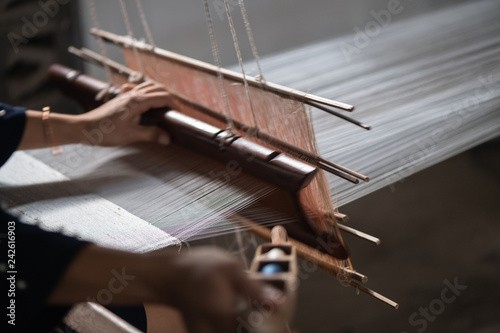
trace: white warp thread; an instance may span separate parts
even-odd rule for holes
[[[386,26],[364,47],[359,47],[359,53],[351,54],[349,64],[341,46],[354,45],[354,35],[331,40],[263,59],[261,63],[268,79],[319,95],[354,104],[358,108],[352,115],[373,126],[373,131],[366,132],[320,111],[313,111],[313,121],[321,154],[326,158],[371,176],[372,182],[355,186],[332,176],[330,182],[332,193],[336,193],[339,206],[404,178],[429,166],[497,136],[500,132],[500,71],[500,33],[500,2],[483,0],[450,8]],[[256,181],[254,197],[224,183],[209,184],[210,159],[199,159],[205,171],[184,175],[199,167],[194,164],[197,159],[181,160],[175,158],[175,147],[146,154],[126,148],[92,148],[91,153],[74,154],[80,150],[77,145],[60,156],[52,156],[47,149],[30,153],[70,178],[91,195],[108,200],[128,210],[141,221],[146,220],[167,231],[171,228],[182,235],[181,240],[191,238],[198,232],[209,234],[208,230],[200,230],[197,221],[208,219],[207,228],[212,228],[214,234],[231,229],[232,222],[226,214],[239,205],[244,207],[273,190]],[[66,212],[55,215],[67,218],[71,216],[71,203],[62,201],[61,208]],[[97,200],[79,213],[83,215],[100,207]],[[37,214],[52,208],[42,203],[36,209]],[[30,173],[12,169],[22,177]],[[5,171],[6,165],[0,173],[5,182]],[[112,216],[113,209],[109,208],[105,214]],[[179,209],[171,215],[171,207]]]
[[[65,154],[53,155],[46,149],[29,152],[33,156],[42,160],[51,167],[61,172],[89,193],[94,193],[126,209],[131,213],[183,241],[229,232],[238,227],[231,217],[234,213],[246,207],[275,190],[275,187],[252,177],[236,172],[228,168],[229,164],[222,164],[189,151],[173,145],[166,147],[150,144],[113,148],[92,147],[80,145],[65,146]]]
[[[364,44],[356,43],[354,34],[293,50],[263,59],[261,64],[268,80],[326,97],[355,105],[355,111],[350,115],[372,126],[372,131],[365,131],[319,110],[313,110],[313,122],[320,151],[323,157],[369,176],[371,182],[354,185],[337,177],[329,175],[332,196],[337,193],[338,207],[381,188],[395,183],[421,170],[498,136],[500,131],[500,1],[475,1],[384,26]]]

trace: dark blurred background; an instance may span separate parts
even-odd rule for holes
[[[381,238],[383,244],[376,246],[346,235],[355,267],[370,278],[369,286],[400,303],[400,310],[395,310],[363,294],[357,296],[354,289],[341,286],[336,279],[301,262],[303,271],[299,293],[299,303],[293,327],[302,332],[500,332],[500,153],[498,140],[494,140],[466,152],[343,207],[341,211],[349,215],[352,226]],[[55,112],[79,113],[78,107],[57,92],[46,76],[48,65],[57,62],[103,77],[101,70],[83,64],[65,51],[69,45],[86,46],[98,52],[99,48],[87,32],[92,23],[87,1],[47,0],[37,1],[3,0],[0,6],[0,73],[0,101],[37,109],[49,104]],[[387,6],[388,1],[377,0],[351,1],[314,0],[306,1],[276,0],[272,1],[254,0],[246,3],[258,49],[262,56],[346,34],[352,34],[354,27],[364,24],[370,17],[370,10]],[[144,0],[143,5],[157,45],[201,60],[212,62],[211,53],[202,2],[192,0],[152,1]],[[236,64],[233,44],[227,28],[227,18],[222,14],[223,0],[209,0],[224,66]],[[126,33],[118,1],[97,1],[97,14],[101,28],[120,34]],[[406,10],[393,19],[402,20],[466,1],[405,1]],[[144,36],[133,1],[126,1],[132,18],[132,24],[138,36]],[[443,296],[451,297],[449,284],[459,285],[453,301],[444,302]],[[119,51],[110,47],[107,52],[115,59],[120,59]],[[243,48],[244,59],[251,60],[250,50]],[[244,37],[244,27],[238,21],[237,30]]]

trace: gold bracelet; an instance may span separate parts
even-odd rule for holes
[[[47,106],[42,109],[42,121],[44,130],[44,134],[46,141],[49,145],[53,147],[52,152],[53,155],[56,155],[62,152],[63,150],[61,146],[57,146],[53,130],[51,126],[50,117],[50,107]]]

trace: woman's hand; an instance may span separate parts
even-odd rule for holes
[[[90,145],[109,146],[115,146],[128,144],[136,142],[156,142],[166,146],[170,141],[168,133],[154,126],[143,126],[139,124],[142,114],[152,108],[175,107],[175,101],[162,85],[151,82],[145,82],[136,86],[127,84],[122,87],[122,94],[93,110],[81,115],[74,115],[51,113],[49,119],[42,120],[42,112],[30,110],[26,111],[27,118],[24,133],[19,148],[20,150],[41,148],[68,144],[81,143]],[[48,135],[49,130],[52,134]]]
[[[172,98],[163,86],[149,81],[136,86],[127,84],[122,87],[122,93],[115,98],[95,109],[87,113],[80,116],[86,124],[82,134],[92,145],[109,146],[114,146],[123,145],[135,142],[156,142],[163,145],[167,145],[170,141],[168,133],[154,126],[144,126],[140,125],[140,119],[142,114],[150,109],[164,107],[168,106],[172,107],[174,102]]]
[[[192,250],[189,254],[179,255],[173,258],[172,266],[174,275],[168,284],[175,287],[167,291],[166,297],[169,304],[179,309],[184,316],[184,320],[189,332],[236,332],[238,324],[243,324],[237,320],[244,309],[250,306],[249,302],[255,303],[265,301],[263,294],[262,286],[249,279],[244,272],[241,263],[227,253],[217,249],[207,247]]]
[[[122,289],[114,294],[108,305],[136,305],[144,303],[162,304],[177,308],[182,314],[187,328],[190,333],[238,332],[238,325],[245,325],[244,318],[238,319],[246,305],[257,305],[261,308],[279,306],[281,295],[271,294],[264,295],[264,289],[262,285],[248,278],[244,272],[241,263],[225,251],[207,247],[193,249],[189,253],[177,254],[177,250],[170,250],[141,254],[132,253],[104,248],[94,245],[88,245],[75,259],[68,268],[49,298],[48,303],[53,305],[70,304],[85,301],[101,292],[117,285],[116,276],[109,273],[114,272],[121,273]]]

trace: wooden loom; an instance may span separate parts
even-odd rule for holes
[[[335,79],[319,81],[321,75],[326,69],[321,65],[322,72],[314,71],[312,76],[296,75],[291,79],[286,77],[287,68],[274,57],[268,60],[270,72],[276,77],[284,77],[284,82],[306,89],[312,89],[326,96],[341,96],[346,100],[356,101],[361,116],[374,125],[376,130],[383,129],[387,134],[392,129],[385,125],[397,115],[393,113],[382,121],[375,122],[369,114],[380,114],[383,108],[391,111],[409,109],[408,116],[419,115],[411,120],[414,128],[417,119],[427,119],[425,127],[430,127],[429,133],[440,128],[449,129],[451,121],[458,126],[456,134],[447,132],[450,140],[466,149],[470,146],[462,141],[467,124],[478,123],[476,116],[480,110],[489,109],[490,115],[499,114],[493,104],[498,105],[498,93],[494,93],[488,86],[480,87],[482,94],[479,100],[481,104],[478,112],[464,114],[467,108],[454,109],[452,103],[441,103],[443,95],[435,92],[445,91],[449,100],[459,102],[471,96],[481,72],[486,79],[489,71],[497,76],[498,50],[498,23],[490,19],[497,12],[492,4],[484,10],[484,0],[481,5],[482,11],[477,11],[479,0],[469,8],[444,15],[440,13],[422,22],[415,20],[410,24],[403,25],[397,24],[391,25],[386,35],[379,36],[383,41],[380,47],[374,43],[364,50],[360,58],[363,62],[337,69],[346,62],[338,48],[338,40],[310,47],[306,52],[302,48],[293,52],[285,53],[285,57],[296,58],[296,52],[302,53],[300,59],[314,58],[313,66],[308,62],[308,70],[302,73],[308,73],[315,64],[324,64],[329,61],[337,65],[327,67],[326,71],[334,74]],[[398,146],[393,146],[391,151],[394,156],[398,154],[397,148],[402,147],[409,152],[401,155],[400,159],[414,156],[415,149],[414,136],[407,135],[409,143],[405,146],[401,144],[401,136],[393,135],[378,141],[370,139],[370,166],[362,166],[349,162],[348,164],[367,172],[375,180],[366,185],[371,186],[380,179],[388,179],[393,183],[400,178],[385,175],[383,170],[376,173],[378,154],[385,165],[391,165],[377,147],[381,147],[387,142],[398,142]],[[485,26],[497,28],[487,30],[491,42],[485,43],[488,39],[472,24],[477,24],[478,12]],[[337,133],[334,137],[340,142],[357,142],[349,134],[336,129]],[[467,22],[467,39],[457,39],[452,30],[464,30],[458,22]],[[336,147],[348,146],[349,154],[356,157],[363,156],[357,148],[337,143]],[[407,170],[397,163],[393,163],[391,170],[400,170],[404,177],[408,176]],[[402,54],[392,53],[393,57],[384,55],[396,44]],[[484,138],[487,131],[483,128],[473,127],[473,132]],[[440,123],[439,118],[443,113],[440,107],[449,109],[444,113],[453,116]],[[497,117],[490,117],[489,125],[500,124]],[[352,36],[340,39],[341,42],[352,42]],[[442,137],[432,142],[437,145],[445,142]],[[412,172],[416,172],[414,159],[410,159]],[[405,34],[401,36],[400,31],[412,32],[409,39]],[[300,73],[300,65],[292,61],[291,65],[298,66],[297,73]],[[460,60],[460,66],[452,66],[456,59]],[[457,125],[457,121],[462,121],[466,116],[468,120]],[[331,126],[331,122],[325,121],[325,126]],[[336,149],[335,156],[343,154]],[[317,131],[321,135],[321,127],[316,127]],[[378,65],[371,64],[375,58]],[[440,160],[450,156],[445,154]],[[458,50],[454,44],[460,44]],[[362,82],[358,82],[357,78],[362,78]],[[370,106],[363,108],[363,104]]]
[[[367,281],[366,277],[354,271],[351,266],[345,268],[340,260],[348,259],[348,253],[339,234],[339,227],[334,220],[346,218],[333,209],[328,189],[327,195],[321,188],[326,182],[324,174],[320,172],[312,185],[299,192],[310,183],[317,171],[307,164],[287,157],[275,150],[280,150],[355,183],[360,179],[368,182],[368,177],[323,159],[314,152],[314,136],[309,126],[302,126],[308,122],[303,103],[316,106],[320,103],[352,111],[352,106],[318,97],[271,83],[247,77],[252,95],[258,94],[261,105],[252,98],[253,107],[262,111],[258,121],[259,125],[267,121],[264,111],[268,106],[272,110],[279,106],[271,118],[275,123],[284,107],[293,110],[284,117],[289,117],[287,126],[305,128],[305,133],[299,134],[299,140],[291,144],[268,133],[276,135],[284,128],[268,128],[264,131],[248,125],[249,119],[242,117],[251,110],[239,107],[249,102],[237,99],[243,95],[242,75],[233,72],[175,54],[126,37],[95,29],[95,35],[122,46],[131,67],[144,67],[136,61],[148,63],[142,74],[85,49],[70,48],[70,51],[88,61],[101,65],[112,71],[116,85],[130,81],[137,82],[147,78],[163,83],[182,105],[180,114],[172,111],[156,110],[149,112],[149,118],[173,134],[173,142],[191,148],[199,147],[200,142],[209,142],[209,155],[217,156],[219,160],[228,162],[236,159],[246,172],[264,179],[283,189],[261,201],[265,205],[286,214],[292,220],[301,221],[285,225],[299,254],[347,281],[351,285],[395,307],[398,304],[358,284]],[[56,65],[51,71],[62,90],[71,97],[77,98],[86,109],[90,109],[119,93],[117,88]],[[220,147],[222,140],[212,140],[219,134],[227,135],[223,129],[228,117],[216,111],[224,108],[222,99],[212,97],[220,95],[216,83],[218,73],[222,75],[229,89],[227,93],[232,105],[237,105],[239,110],[230,117],[238,138],[231,153],[231,145],[222,153]],[[240,219],[256,233],[269,238],[269,232],[253,223],[263,222],[245,214],[245,210],[238,212]],[[204,134],[197,139],[178,139],[179,135],[199,133],[199,126],[190,126],[191,119],[181,114],[187,114],[203,121]],[[199,93],[190,89],[199,85],[200,74],[206,81],[203,88],[210,87],[213,91]],[[339,226],[344,230],[377,243],[378,239],[347,227]],[[250,154],[257,158],[249,164],[242,157]],[[369,127],[343,115],[345,119],[365,128]],[[251,131],[256,144],[243,137]],[[80,87],[76,91],[71,89],[68,82]],[[320,205],[310,197],[325,200]],[[205,129],[210,125],[215,126],[206,133]],[[272,169],[274,173],[271,177],[267,171]],[[279,162],[273,168],[273,159]],[[207,153],[206,146],[199,150]],[[186,77],[197,80],[189,82]],[[184,133],[175,130],[181,127]],[[308,145],[303,145],[304,137]],[[335,112],[322,107],[331,113]]]

